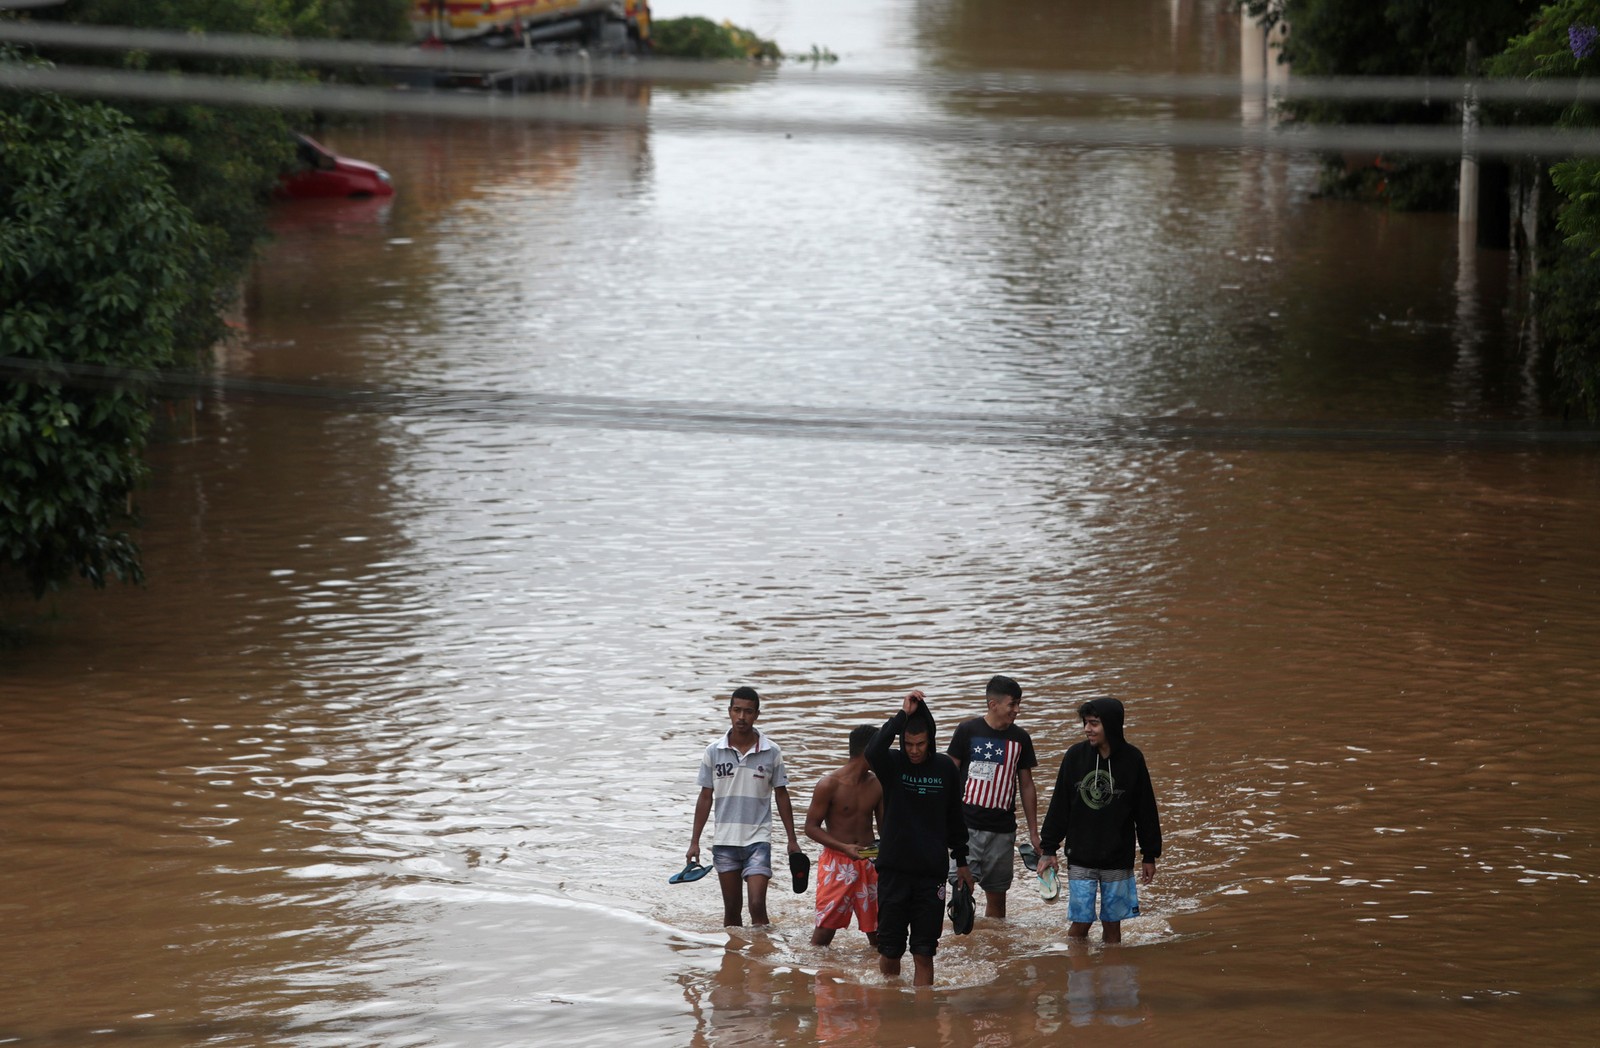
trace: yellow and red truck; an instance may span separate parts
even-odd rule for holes
[[[477,42],[496,37],[506,44],[529,46],[538,43],[572,40],[587,46],[634,50],[649,46],[649,0],[417,0],[412,6],[411,21],[418,41],[448,44]]]

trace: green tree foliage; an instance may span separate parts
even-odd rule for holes
[[[1600,416],[1600,158],[1563,159],[1550,168],[1551,183],[1559,196],[1555,209],[1556,226],[1564,240],[1542,253],[1535,283],[1535,309],[1541,338],[1553,351],[1556,373],[1569,400],[1592,419]],[[1526,32],[1514,38],[1488,67],[1494,75],[1538,79],[1587,77],[1600,71],[1600,0],[1562,0],[1542,7]],[[1564,127],[1600,128],[1600,107],[1576,102],[1553,114],[1555,122]],[[1501,116],[1509,120],[1549,120],[1552,114],[1525,107]]]
[[[118,104],[149,139],[169,171],[174,188],[213,240],[208,269],[192,275],[196,293],[175,328],[180,350],[192,358],[225,334],[220,317],[265,230],[266,204],[280,172],[291,162],[293,150],[289,129],[309,123],[309,114],[260,108],[173,104]],[[401,39],[408,34],[407,0],[77,0],[60,8],[42,8],[33,17],[97,26],[125,26],[196,33],[250,34],[277,37]],[[47,56],[62,64],[110,64],[137,70],[270,79],[305,79],[313,75],[291,63],[157,54],[54,49]]]
[[[1522,30],[1535,5],[1531,0],[1390,0],[1380,3],[1351,3],[1346,0],[1242,0],[1241,6],[1252,15],[1270,22],[1287,21],[1290,29],[1284,54],[1298,74],[1344,76],[1356,75],[1459,76],[1468,74],[1468,44],[1485,56],[1497,53],[1511,35]],[[1382,112],[1383,103],[1339,103],[1333,112],[1366,113]]]
[[[1533,6],[1531,0],[1388,0],[1379,4],[1346,0],[1243,0],[1246,11],[1270,21],[1286,20],[1290,29],[1283,53],[1296,74],[1319,76],[1458,76],[1476,75],[1473,56],[1495,55],[1513,33],[1521,31]],[[1386,201],[1400,209],[1441,209],[1455,206],[1455,175],[1452,161],[1393,156],[1383,158],[1381,175],[1364,166],[1347,172],[1345,158],[1329,158],[1329,191],[1359,196],[1363,188],[1381,184]],[[1310,100],[1291,104],[1289,111],[1299,119],[1322,123],[1435,124],[1461,120],[1453,97],[1433,104],[1362,101]]]
[[[81,575],[96,585],[142,577],[138,549],[126,529],[133,524],[131,494],[143,473],[142,453],[152,417],[149,397],[127,382],[87,388],[50,364],[99,365],[117,372],[146,372],[193,361],[223,334],[221,314],[264,231],[267,195],[293,152],[287,130],[304,116],[270,110],[186,105],[81,105],[50,96],[0,94],[0,356],[45,369],[6,381],[0,399],[0,570],[22,573],[37,595]],[[401,38],[406,32],[406,0],[78,0],[64,7],[38,9],[32,16],[91,25],[288,36]],[[288,64],[85,50],[55,53],[60,63],[116,65],[132,69],[270,78],[308,75]]]
[[[213,241],[207,269],[191,275],[197,294],[176,327],[180,350],[192,357],[199,354],[225,333],[220,318],[258,242],[265,234],[266,202],[279,172],[289,164],[292,154],[289,125],[305,118],[268,109],[224,108],[194,104],[121,103],[119,107],[149,139],[179,195]],[[322,27],[314,15],[285,0],[78,0],[59,9],[44,8],[36,15],[85,25],[287,36],[298,26],[320,36]],[[304,76],[296,67],[283,63],[161,55],[144,52],[70,51],[57,49],[46,56],[64,65],[108,64],[138,70],[268,78]]]
[[[37,595],[64,584],[76,573],[102,587],[109,578],[141,578],[138,548],[124,529],[132,523],[131,494],[144,472],[142,453],[151,421],[151,400],[132,384],[108,382],[93,390],[65,380],[61,363],[152,371],[173,362],[176,326],[190,300],[190,274],[207,268],[206,238],[187,209],[179,202],[155,153],[126,117],[103,105],[77,103],[49,95],[0,92],[0,352],[14,367],[34,365],[36,374],[11,376],[0,388],[0,562],[8,572],[21,572]]]
[[[1600,71],[1600,0],[1563,0],[1542,7],[1526,33],[1511,39],[1504,51],[1489,63],[1488,70],[1495,76],[1537,79],[1582,78]],[[1557,226],[1566,237],[1566,245],[1595,259],[1600,259],[1600,159],[1567,159],[1551,167],[1552,182],[1563,198],[1557,214]],[[1576,102],[1551,113],[1530,107],[1517,108],[1502,118],[1512,121],[1551,120],[1560,126],[1572,128],[1600,128],[1600,108],[1591,103]]]
[[[388,42],[402,42],[410,39],[409,15],[412,5],[410,0],[316,0],[304,6],[318,9],[318,19],[323,35],[336,39]],[[311,35],[307,28],[296,31],[297,36]]]
[[[102,366],[114,373],[147,372],[194,361],[223,334],[222,314],[265,228],[267,195],[293,154],[288,129],[305,114],[187,104],[81,105],[50,96],[0,93],[0,351],[13,374],[0,389],[0,572],[21,572],[37,595],[78,575],[101,587],[111,578],[141,579],[138,549],[126,529],[133,524],[131,495],[143,473],[142,453],[152,418],[149,396],[130,383],[103,382],[91,388],[68,376],[64,364]],[[407,0],[76,0],[67,6],[35,9],[28,16],[91,25],[282,36],[399,39],[407,35]],[[183,58],[145,53],[59,50],[52,55],[60,64],[116,65],[129,69],[267,78],[308,76],[291,64],[227,59]],[[0,49],[0,61],[18,61],[15,50]]]
[[[82,24],[172,28],[198,32],[229,33],[255,32],[306,38],[328,38],[394,42],[408,39],[411,0],[76,0],[56,17]]]
[[[1592,254],[1563,243],[1545,253],[1535,283],[1535,308],[1540,341],[1552,351],[1555,372],[1566,401],[1591,420],[1600,419],[1600,264]]]
[[[718,24],[706,18],[694,16],[651,21],[651,44],[655,54],[665,57],[732,60],[736,59],[781,60],[783,55],[777,44],[759,37],[754,33],[726,22]]]

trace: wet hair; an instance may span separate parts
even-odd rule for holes
[[[1091,716],[1101,720],[1100,714],[1095,707],[1095,700],[1089,700],[1080,705],[1077,711],[1081,722]]]
[[[1020,685],[1012,678],[1002,675],[994,675],[986,686],[986,698],[994,698],[999,697],[1013,699],[1020,702],[1022,695]]]
[[[729,704],[731,708],[733,700],[746,700],[754,703],[758,712],[760,708],[760,697],[756,690],[748,686],[741,686],[733,691]]]
[[[861,755],[878,730],[876,726],[869,724],[854,728],[849,735],[848,752],[850,757],[854,758]]]
[[[931,717],[920,709],[916,713],[909,715],[902,730],[902,744],[904,736],[914,734],[925,734],[929,736],[931,746],[934,730],[934,725]]]

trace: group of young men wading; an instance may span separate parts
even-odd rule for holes
[[[1032,770],[1038,763],[1029,733],[1016,724],[1022,689],[1011,677],[993,676],[985,690],[986,714],[960,723],[944,753],[937,751],[935,722],[920,689],[911,691],[881,727],[859,726],[849,733],[848,763],[818,780],[806,817],[804,834],[824,848],[817,865],[815,945],[826,945],[853,917],[878,952],[881,973],[898,977],[906,951],[913,957],[913,985],[931,985],[949,886],[959,893],[983,890],[986,918],[1004,918],[1017,857],[1040,877],[1044,897],[1053,899],[1059,847],[1065,843],[1070,938],[1085,939],[1094,920],[1101,920],[1104,942],[1119,942],[1123,920],[1139,915],[1137,882],[1151,883],[1161,851],[1161,834],[1154,792],[1143,754],[1123,737],[1123,705],[1114,698],[1091,699],[1077,709],[1085,737],[1065,752],[1042,827]],[[715,813],[711,860],[720,884],[726,925],[741,925],[746,897],[752,924],[767,924],[766,895],[772,869],[771,814],[774,800],[785,831],[796,891],[803,891],[810,865],[797,838],[782,751],[755,726],[762,700],[754,688],[740,687],[729,698],[730,731],[705,749],[699,772],[699,793],[686,860],[696,867],[706,822]],[[1019,847],[1016,802],[1020,795],[1028,838]],[[1142,864],[1136,880],[1135,844]]]

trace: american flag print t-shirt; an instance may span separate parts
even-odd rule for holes
[[[1016,825],[1014,810],[1018,771],[1036,766],[1037,762],[1030,738],[1024,730],[1014,725],[1003,732],[996,731],[979,718],[962,724],[957,729],[948,752],[961,762],[964,780],[963,799],[969,827],[993,832],[1013,830]]]

